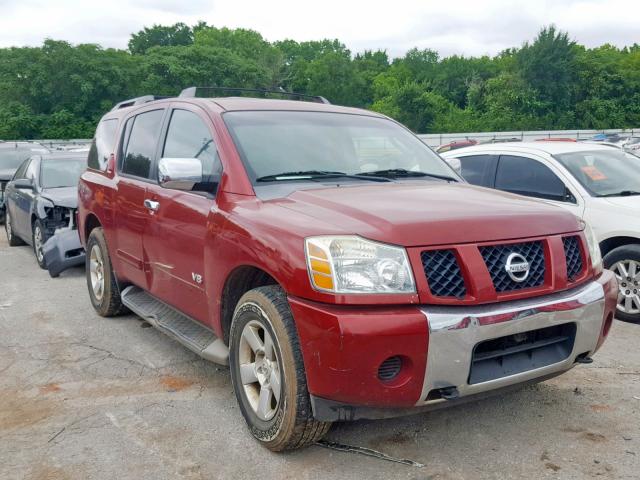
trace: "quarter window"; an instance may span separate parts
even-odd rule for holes
[[[21,179],[26,178],[25,174],[28,167],[31,161],[31,159],[27,159],[22,163],[15,173],[13,178],[16,179]]]
[[[154,110],[137,115],[133,121],[133,124],[125,150],[124,161],[122,168],[123,173],[143,178],[150,178],[151,166],[154,159],[158,141],[164,110]]]
[[[110,155],[113,151],[116,131],[118,123],[116,119],[102,120],[98,126],[88,156],[88,166],[93,169],[104,171],[107,169],[108,160]]]
[[[503,155],[500,158],[495,181],[495,188],[510,192],[533,197],[562,201],[567,200],[567,190],[562,180],[546,166],[536,160],[529,158],[517,156]]]

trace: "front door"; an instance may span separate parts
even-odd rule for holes
[[[143,112],[128,120],[124,132],[119,165],[118,195],[115,196],[116,206],[115,228],[117,241],[116,258],[119,276],[143,288],[147,288],[145,269],[145,256],[143,246],[143,235],[153,212],[148,203],[148,190],[151,180],[152,165],[154,164],[165,109]]]
[[[165,189],[156,183],[150,188],[149,197],[158,204],[158,209],[151,219],[144,237],[144,244],[148,259],[148,282],[151,293],[195,319],[207,324],[209,309],[206,292],[208,280],[205,275],[205,244],[209,214],[216,206],[213,187],[209,192],[196,192]],[[196,158],[201,161],[205,178],[220,177],[220,163],[212,133],[204,113],[196,107],[182,106],[171,112],[166,136],[161,148],[161,158]]]

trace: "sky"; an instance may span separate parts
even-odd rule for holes
[[[19,46],[38,46],[46,37],[73,43],[96,43],[105,47],[126,48],[130,34],[154,24],[170,24],[181,22],[191,25],[201,20],[217,27],[248,28],[259,31],[269,42],[289,38],[299,41],[337,38],[355,53],[368,49],[385,49],[393,57],[401,56],[412,47],[435,49],[443,56],[496,54],[506,48],[518,46],[534,37],[542,26],[552,24],[568,32],[574,40],[589,47],[610,43],[620,47],[640,42],[640,0],[475,0],[386,0],[326,0],[311,2],[300,0],[268,1],[264,0],[0,0],[0,47]]]

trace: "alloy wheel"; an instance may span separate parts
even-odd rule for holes
[[[38,262],[42,262],[44,255],[43,250],[43,236],[41,228],[37,224],[34,230],[34,248]]]
[[[104,293],[104,263],[101,251],[98,245],[93,245],[90,253],[89,266],[89,271],[92,290],[95,298],[99,302],[101,301]]]
[[[281,366],[272,337],[262,323],[252,320],[246,324],[242,332],[239,347],[239,364],[240,378],[247,399],[255,414],[263,421],[271,420],[275,415],[281,400],[282,388]]]
[[[615,263],[611,268],[618,280],[619,287],[617,309],[622,312],[628,314],[636,314],[640,313],[640,262],[633,260],[624,260]]]

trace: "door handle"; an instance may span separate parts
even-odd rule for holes
[[[154,212],[156,212],[159,208],[160,204],[158,201],[154,201],[149,199],[145,199],[144,202],[144,206],[148,209]]]

